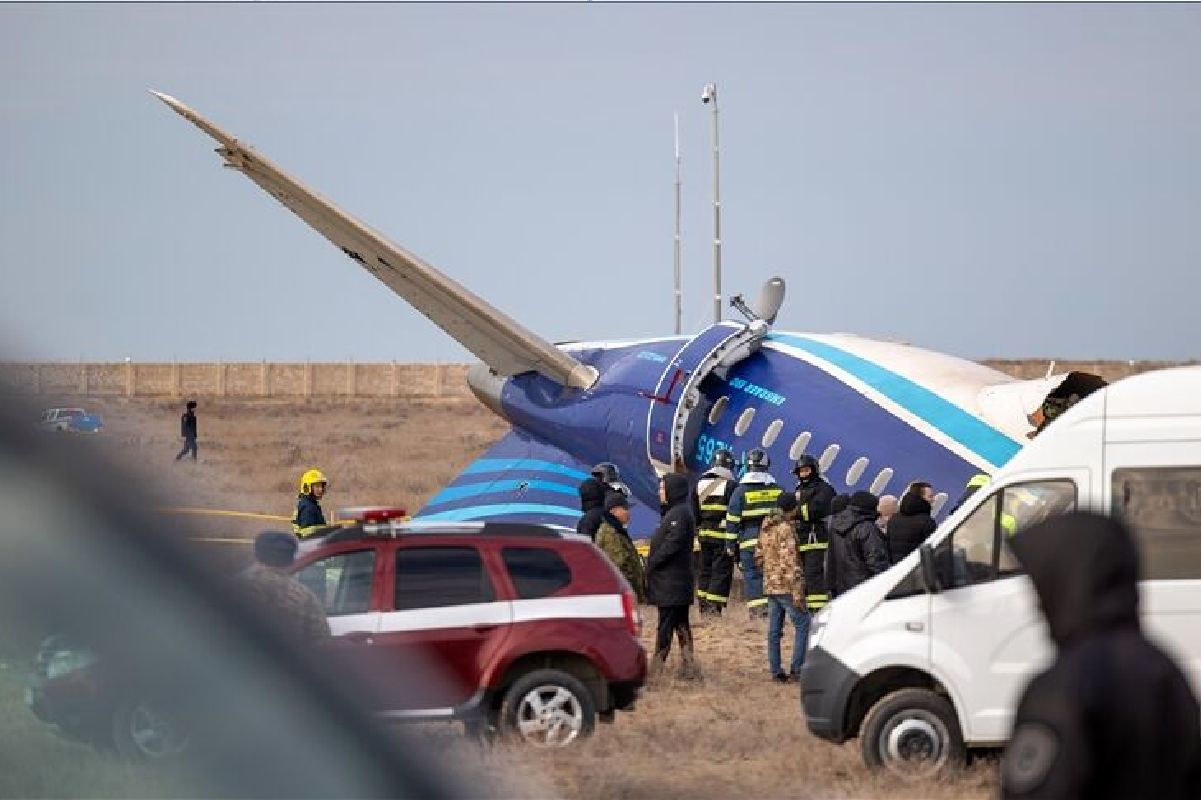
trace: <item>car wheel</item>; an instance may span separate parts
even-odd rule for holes
[[[188,737],[174,717],[159,705],[146,699],[123,702],[113,715],[112,735],[114,746],[122,756],[134,761],[156,761],[172,757],[184,751],[188,743]]]
[[[562,747],[593,732],[596,722],[595,702],[588,688],[574,675],[555,669],[542,669],[526,674],[513,683],[506,693],[501,711],[502,729],[505,734],[525,743],[544,748]]]
[[[872,707],[865,718],[861,734],[861,744],[864,760],[872,769],[884,769],[901,777],[924,778],[958,769],[966,763],[966,750],[959,724],[953,708],[947,699],[927,689],[907,688],[888,694]]]

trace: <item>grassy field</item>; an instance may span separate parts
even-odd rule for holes
[[[752,621],[737,607],[725,619],[696,623],[697,649],[706,677],[700,685],[667,678],[651,689],[633,714],[620,714],[614,726],[601,726],[593,739],[562,753],[531,752],[502,745],[482,749],[464,740],[452,745],[466,773],[486,776],[490,790],[515,797],[555,795],[568,798],[694,798],[721,796],[770,797],[982,797],[996,792],[995,762],[976,763],[965,774],[941,783],[906,784],[865,771],[855,743],[835,747],[810,736],[800,715],[798,687],[767,680],[764,623]],[[309,466],[319,466],[332,478],[328,507],[392,502],[415,509],[508,428],[475,402],[317,401],[204,402],[199,409],[200,460],[176,463],[179,406],[173,402],[121,399],[88,403],[105,415],[106,432],[86,445],[102,447],[161,485],[181,504],[290,515],[298,474]],[[71,748],[82,770],[99,770],[96,794],[120,794],[123,777],[82,747],[57,741],[21,706],[15,670],[0,676],[0,708],[9,709],[0,723],[36,748]],[[233,537],[248,536],[270,523],[219,521],[214,531]],[[655,611],[646,607],[646,638],[649,647]]]

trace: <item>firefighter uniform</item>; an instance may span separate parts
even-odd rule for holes
[[[327,524],[318,497],[324,494],[324,490],[328,485],[328,480],[320,470],[310,469],[303,474],[300,479],[296,514],[292,521],[293,532],[300,538],[306,538],[326,528]],[[313,488],[318,485],[322,488],[316,494]]]
[[[731,496],[726,519],[728,532],[736,534],[738,558],[743,573],[744,591],[748,609],[755,616],[766,616],[767,599],[762,592],[762,575],[753,558],[761,524],[767,516],[775,510],[778,499],[783,490],[775,482],[773,477],[766,471],[770,464],[765,452],[756,449],[748,455],[747,472]]]
[[[797,461],[792,473],[798,477],[796,492],[798,503],[797,533],[798,547],[806,589],[805,599],[807,608],[812,612],[816,612],[829,603],[830,599],[825,573],[825,567],[829,542],[826,520],[831,510],[831,504],[836,494],[832,486],[822,478],[819,460],[808,454],[803,454]],[[808,468],[809,472],[802,477],[803,468]]]
[[[719,615],[728,603],[733,571],[733,561],[730,550],[738,535],[727,530],[726,519],[730,498],[736,486],[734,475],[727,467],[716,466],[710,469],[699,480],[696,493],[699,508],[698,519],[698,538],[701,550],[698,570],[697,595],[701,612]]]

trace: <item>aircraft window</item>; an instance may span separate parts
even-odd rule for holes
[[[894,474],[894,469],[885,467],[879,472],[869,487],[869,491],[874,494],[879,495],[890,482]]]
[[[708,420],[710,424],[716,424],[723,415],[729,404],[729,396],[721,396],[714,404],[710,410]]]
[[[776,419],[769,425],[762,438],[762,445],[764,448],[771,447],[777,439],[784,423],[782,419]]]
[[[805,431],[798,435],[791,446],[789,452],[789,456],[794,462],[801,457],[804,453],[812,437],[811,432]]]
[[[937,516],[945,505],[949,497],[944,491],[936,494],[933,500],[931,514],[933,516]]]
[[[739,436],[744,434],[749,429],[755,414],[755,408],[747,408],[742,412],[737,421],[734,428],[734,433]]]
[[[823,452],[819,459],[819,467],[823,473],[827,471],[837,457],[840,451],[840,445],[836,444],[830,444]]]
[[[869,464],[869,459],[866,457],[859,457],[853,464],[848,471],[846,477],[846,483],[849,488],[858,483]]]

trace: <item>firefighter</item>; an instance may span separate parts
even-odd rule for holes
[[[328,526],[319,501],[324,497],[328,486],[328,479],[319,469],[309,469],[300,477],[297,510],[292,523],[294,533],[301,538],[308,537]]]
[[[825,564],[829,540],[826,522],[836,493],[832,486],[822,478],[818,459],[809,454],[802,454],[796,461],[793,472],[798,481],[795,493],[798,502],[797,523],[798,542],[806,588],[805,605],[814,613],[826,605],[830,599],[825,576]]]
[[[582,515],[577,524],[577,532],[595,541],[598,530],[603,521],[605,501],[613,494],[619,494],[628,498],[629,490],[621,480],[618,467],[610,462],[602,462],[591,468],[589,476],[579,487]]]
[[[718,449],[713,456],[708,470],[701,476],[696,489],[698,512],[698,538],[701,548],[697,593],[700,613],[719,616],[727,604],[733,571],[733,561],[728,550],[738,536],[727,530],[726,519],[730,498],[737,484],[733,469],[735,464],[733,454],[727,449]]]
[[[767,598],[762,595],[762,573],[753,559],[761,522],[775,509],[782,490],[768,471],[770,467],[770,458],[765,450],[757,448],[748,453],[745,464],[746,470],[739,484],[731,495],[726,518],[728,532],[735,534],[737,538],[736,549],[738,562],[743,573],[744,592],[751,617],[765,618],[767,614]],[[734,555],[734,541],[731,539],[731,555]]]

